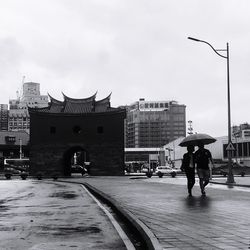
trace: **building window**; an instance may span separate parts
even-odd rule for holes
[[[103,134],[104,133],[104,129],[103,126],[98,126],[97,129],[97,133],[99,134]]]
[[[56,127],[55,126],[51,126],[50,128],[50,132],[51,134],[55,134],[56,132]]]
[[[16,137],[12,136],[6,136],[5,139],[5,141],[11,143],[12,142],[13,144],[16,140]]]

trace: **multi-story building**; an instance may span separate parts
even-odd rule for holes
[[[0,131],[7,131],[8,129],[8,105],[6,104],[0,104]]]
[[[23,130],[29,133],[30,123],[30,118],[28,110],[28,107],[40,108],[47,107],[48,105],[48,96],[46,95],[41,95],[40,92],[40,84],[38,83],[31,82],[27,82],[23,84],[22,89],[22,93],[20,97],[17,97],[17,99],[13,99],[9,100],[9,109],[8,126],[8,130],[11,131],[18,131]]]
[[[250,124],[246,123],[236,126],[232,126],[232,136],[231,138],[234,150],[232,150],[232,158],[233,162],[237,162],[243,165],[250,167]],[[216,142],[205,146],[211,152],[215,165],[216,166],[220,166],[227,163],[228,159],[228,153],[227,149],[228,145],[228,136],[221,136],[216,138]],[[186,147],[178,146],[185,137],[181,137],[168,143],[164,147],[166,154],[169,158],[175,162],[175,166],[180,167],[182,162],[183,154],[187,151]]]
[[[250,137],[250,124],[246,123],[242,124],[238,125],[240,126],[233,126],[232,129],[232,136],[236,138],[238,138],[249,139]]]
[[[145,99],[140,99],[140,100],[128,106],[127,107],[126,131],[125,146],[127,148],[150,148],[161,147],[171,141],[175,139],[186,135],[186,105],[179,104],[175,101],[145,101]]]

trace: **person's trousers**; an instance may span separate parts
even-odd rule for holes
[[[193,187],[195,183],[195,170],[193,169],[186,169],[185,174],[186,172],[187,182],[187,187],[190,192]]]

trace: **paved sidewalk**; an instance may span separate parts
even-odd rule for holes
[[[211,184],[207,189],[207,197],[201,196],[197,182],[194,191],[193,197],[188,197],[186,193],[186,188],[178,178],[172,178],[166,177],[161,179],[157,178],[145,179],[129,179],[129,177],[89,177],[91,178],[72,179],[72,181],[77,181],[86,182],[110,196],[131,212],[145,224],[156,236],[164,249],[203,249],[228,249],[250,249],[250,204],[249,193],[250,189],[238,188],[229,189],[221,185]]]

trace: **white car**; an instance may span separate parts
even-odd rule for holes
[[[164,176],[163,175],[169,174],[170,175],[173,177],[174,177],[178,174],[176,173],[180,173],[180,170],[173,168],[169,166],[160,166],[156,167],[155,173],[160,177],[160,178]]]

